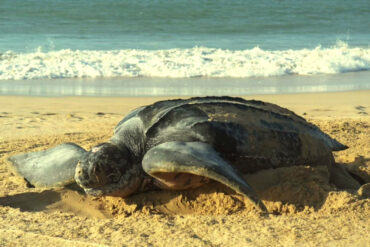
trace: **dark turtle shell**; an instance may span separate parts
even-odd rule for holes
[[[312,164],[326,156],[333,151],[342,150],[348,148],[323,132],[317,127],[291,111],[273,104],[254,100],[245,100],[241,98],[227,97],[194,97],[196,98],[160,101],[148,106],[136,109],[126,116],[115,128],[115,134],[110,141],[118,143],[124,142],[134,146],[139,159],[151,148],[163,143],[176,141],[183,142],[200,142],[209,144],[227,161],[241,172],[246,173],[254,172],[263,169],[297,165]],[[132,134],[134,128],[136,135]],[[129,132],[131,137],[127,139]]]

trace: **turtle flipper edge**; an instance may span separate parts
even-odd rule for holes
[[[72,143],[65,143],[46,150],[28,153],[20,154],[13,156],[8,159],[13,165],[18,173],[25,178],[28,182],[37,187],[59,187],[74,183],[75,168],[80,158],[86,151],[81,147]]]
[[[215,150],[209,144],[198,142],[166,142],[150,149],[143,158],[142,164],[144,171],[161,182],[177,188],[186,187],[187,184],[191,183],[190,178],[196,180],[195,183],[201,182],[199,178],[205,177],[219,182],[231,188],[237,192],[245,196],[262,211],[267,212],[266,207],[258,197],[253,189],[248,184],[238,173],[234,168],[221,158]],[[191,178],[189,177],[187,181],[179,179],[178,183],[186,183],[181,185],[176,184],[176,178],[180,176],[177,174],[191,174],[196,176]]]

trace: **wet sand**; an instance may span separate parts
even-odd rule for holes
[[[158,191],[139,194],[125,199],[112,197],[98,198],[88,197],[74,188],[56,189],[29,188],[26,182],[15,173],[7,161],[9,156],[19,153],[45,149],[64,142],[74,142],[87,149],[98,143],[108,140],[114,127],[126,113],[139,106],[149,104],[163,98],[57,97],[50,98],[5,96],[0,97],[0,217],[0,246],[167,246],[171,245],[184,246],[370,246],[370,214],[370,91],[337,93],[249,96],[245,98],[269,101],[290,109],[314,123],[337,140],[349,146],[347,150],[335,153],[336,161],[345,165],[366,183],[357,191],[347,191],[339,190],[329,182],[329,175],[326,166],[313,167],[300,166],[267,170],[244,176],[264,201],[271,215],[262,215],[244,198],[216,182],[195,190],[180,192]]]
[[[157,97],[180,96],[184,97],[208,95],[240,95],[244,96],[262,94],[320,93],[327,92],[357,91],[370,90],[370,71],[360,71],[337,74],[325,74],[305,76],[301,75],[294,75],[263,77],[233,78],[206,78],[202,77],[184,78],[174,78],[150,77],[128,77],[108,78],[104,77],[90,78],[35,79],[25,80],[2,80],[0,84],[0,95],[40,96],[44,97],[75,96],[83,96],[136,97]]]

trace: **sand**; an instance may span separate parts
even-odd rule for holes
[[[180,192],[158,191],[139,194],[125,199],[112,197],[98,198],[89,197],[72,188],[54,189],[30,188],[25,181],[14,172],[7,160],[9,156],[19,153],[45,149],[64,142],[74,142],[88,149],[111,136],[113,128],[126,113],[138,106],[153,103],[161,98],[123,98],[57,97],[52,98],[1,96],[0,104],[0,246],[206,246],[370,246],[370,91],[337,93],[276,95],[246,97],[272,102],[288,108],[312,122],[350,148],[335,154],[336,161],[345,165],[366,183],[357,191],[343,191],[330,184],[327,168],[323,166],[316,167],[300,166],[263,171],[244,176],[257,191],[271,213],[263,216],[244,198],[216,182],[195,190]]]

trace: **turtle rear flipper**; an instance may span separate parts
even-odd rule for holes
[[[348,189],[357,190],[361,187],[361,183],[359,182],[362,182],[360,177],[356,178],[356,174],[351,174],[343,165],[333,162],[329,168],[330,174],[330,178],[331,182],[335,184],[339,189]]]
[[[59,187],[74,183],[75,168],[80,158],[86,151],[81,147],[72,143],[65,143],[46,150],[16,155],[9,158],[18,173],[25,178],[28,182],[37,187]]]
[[[260,209],[266,212],[267,210],[264,204],[259,199],[254,191],[232,166],[225,162],[211,146],[207,144],[198,142],[167,142],[154,147],[147,152],[143,159],[142,164],[144,171],[155,178],[160,182],[169,188],[176,189],[185,189],[198,186],[205,182],[204,178],[208,178],[219,182],[229,187],[248,198]]]

